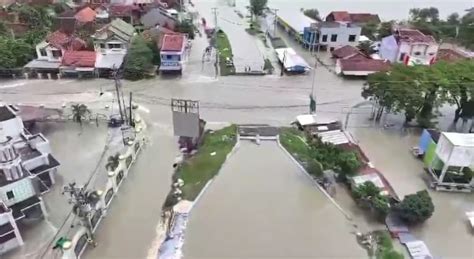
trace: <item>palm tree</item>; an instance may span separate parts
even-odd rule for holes
[[[106,169],[110,171],[114,171],[118,166],[119,164],[119,160],[120,154],[118,153],[114,155],[109,157],[106,165],[105,166]]]
[[[88,108],[85,104],[75,104],[73,105],[72,106],[72,118],[74,122],[78,122],[82,127],[82,122],[86,115],[89,114],[90,114],[90,110]]]

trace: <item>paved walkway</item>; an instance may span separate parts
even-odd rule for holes
[[[279,147],[275,141],[262,141],[260,146],[248,141],[241,141],[240,147],[224,166],[217,177],[194,207],[187,228],[183,253],[185,259],[204,258],[365,258],[367,253],[357,244],[355,236],[350,232],[354,229],[351,224],[337,208],[308,179]],[[344,250],[339,246],[344,243]]]

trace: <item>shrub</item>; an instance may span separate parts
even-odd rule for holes
[[[403,201],[395,206],[395,211],[398,213],[399,217],[408,223],[413,224],[420,223],[426,220],[431,217],[434,211],[434,205],[429,194],[426,190],[417,192],[416,194],[406,195]]]
[[[312,159],[308,161],[307,166],[308,173],[314,176],[316,176],[318,177],[323,175],[323,168],[321,164],[321,163],[314,159]]]
[[[138,36],[133,39],[126,59],[124,67],[124,75],[125,79],[132,80],[138,80],[142,79],[146,77],[153,67],[152,60],[153,62],[153,51],[149,48],[145,40],[142,36]]]

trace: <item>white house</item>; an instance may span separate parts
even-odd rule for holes
[[[101,74],[101,70],[108,70],[120,67],[126,54],[132,38],[135,34],[135,30],[133,26],[120,19],[117,18],[97,31],[92,37],[94,42],[94,48],[96,52],[96,59],[95,66]]]
[[[48,140],[41,134],[32,135],[24,129],[22,121],[17,115],[17,111],[16,107],[4,105],[0,107],[0,254],[4,253],[16,247],[23,245],[23,240],[17,226],[17,221],[25,219],[36,218],[40,215],[45,215],[45,208],[41,196],[44,193],[49,191],[51,186],[55,183],[55,175],[59,162],[51,155],[51,151]]]
[[[186,56],[186,49],[187,37],[182,34],[165,34],[162,42],[161,51],[160,49],[161,62],[160,71],[173,71],[182,72],[184,67],[184,63]]]
[[[337,48],[348,45],[354,46],[358,45],[361,31],[361,27],[356,25],[352,23],[334,22],[321,22],[314,24],[310,27],[305,28],[304,41],[306,45],[315,47],[320,46],[324,46],[328,51],[332,51]]]
[[[394,34],[383,38],[379,49],[379,53],[382,59],[386,59],[393,63],[403,63],[409,65],[419,64],[428,65],[432,64],[436,59],[437,54],[439,47],[439,45],[432,36],[423,34],[419,30],[409,29],[397,29]]]

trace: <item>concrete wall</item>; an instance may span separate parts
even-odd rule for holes
[[[11,206],[22,201],[27,199],[37,194],[30,178],[27,177],[20,180],[16,181],[4,186],[0,187],[0,200],[4,201],[5,205],[10,206]],[[14,196],[12,199],[8,199],[7,196],[7,192],[10,192],[8,191],[13,191]]]
[[[438,51],[438,44],[434,43],[415,43],[401,42],[399,50],[399,52],[397,53],[397,57],[396,62],[400,63],[404,62],[402,58],[403,54],[410,56],[411,58],[415,58],[423,61],[423,63],[429,63],[429,61],[433,58],[435,58]]]
[[[4,135],[6,137],[10,136],[14,139],[18,138],[23,131],[24,127],[23,123],[20,117],[16,116],[18,117],[16,117],[12,119],[0,122],[0,126],[1,132],[0,134]]]
[[[381,44],[379,50],[379,54],[382,59],[384,59],[388,60],[392,63],[396,62],[396,61],[399,56],[399,47],[393,35],[392,35],[385,37],[381,40]]]
[[[348,45],[353,45],[353,46],[357,45],[359,40],[361,29],[360,27],[347,27],[346,25],[342,25],[339,27],[324,27],[320,28],[320,35],[319,42],[324,45],[331,47],[338,47]],[[334,42],[331,41],[331,37],[333,34],[337,35],[337,40]],[[353,42],[349,42],[349,35],[355,35],[355,38]],[[327,41],[325,42],[322,41],[324,35],[327,35]]]
[[[48,164],[48,157],[47,159],[48,154],[42,154],[42,155],[26,161],[23,161],[23,165],[27,170],[31,170],[38,167],[42,165]]]

